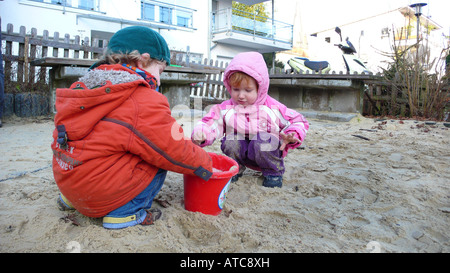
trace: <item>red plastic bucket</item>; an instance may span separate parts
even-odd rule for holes
[[[230,184],[231,178],[238,173],[239,170],[238,163],[232,159],[226,156],[213,153],[208,153],[212,159],[214,172],[208,181],[206,181],[197,176],[184,174],[184,201],[186,210],[194,212],[199,212],[210,215],[219,215],[222,210]]]

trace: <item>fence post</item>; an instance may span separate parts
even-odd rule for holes
[[[373,97],[373,92],[374,84],[370,84],[369,87],[369,92],[368,94],[370,98]],[[368,106],[368,114],[372,115],[373,114],[373,110],[372,103],[369,103]]]
[[[92,41],[92,46],[94,47],[98,47],[99,43],[99,39],[98,38],[94,38]],[[98,58],[98,54],[94,53],[92,53],[92,57],[93,59],[97,59]]]
[[[29,82],[34,83],[35,81],[35,77],[36,69],[34,66],[30,66],[28,62],[25,66],[29,67]],[[29,44],[30,49],[29,60],[32,61],[36,58],[36,45],[31,43],[29,43],[30,45]],[[31,31],[31,39],[35,39],[37,36],[37,30],[36,28],[32,28]]]
[[[53,39],[55,42],[59,42],[59,32],[54,32],[54,36]],[[53,47],[53,57],[58,57],[58,49],[57,47]]]
[[[377,95],[376,105],[377,109],[380,109],[381,111],[381,95],[382,89],[381,85],[376,85],[376,97]]]
[[[74,41],[75,45],[80,45],[80,36],[78,35],[76,35]],[[78,59],[79,57],[79,50],[74,50],[74,58]]]
[[[65,34],[64,41],[64,43],[69,44],[70,44],[70,36],[69,34]],[[69,56],[69,50],[68,48],[64,48],[64,55],[62,55],[66,58],[70,57]]]
[[[224,91],[225,89],[223,84],[219,86],[218,87],[220,92],[218,92],[218,98],[223,99],[221,98],[226,98],[225,93],[224,95]],[[218,76],[216,77],[218,77],[218,81],[221,81],[222,82],[223,73],[222,71],[224,63],[225,62],[221,61],[220,66],[220,71]]]
[[[40,67],[39,80],[40,81],[45,81],[47,74],[47,68],[45,67]],[[42,47],[41,57],[46,57],[48,53],[48,47],[43,44]],[[49,32],[48,30],[44,30],[43,32],[43,36],[42,40],[44,41],[48,41],[49,39]]]
[[[88,59],[89,57],[89,50],[88,52],[87,48],[89,45],[89,38],[87,37],[85,37],[83,41],[84,41],[83,44],[84,47],[83,52],[83,59]]]
[[[12,64],[11,59],[5,58],[4,75],[5,81],[5,83],[7,78],[10,82],[11,80],[11,74]],[[12,56],[12,42],[10,41],[6,41],[6,44],[5,51],[3,54],[3,55],[8,56]],[[8,25],[7,23],[7,34],[12,34],[13,32],[13,25],[9,23]]]
[[[19,49],[18,54],[19,60],[18,58],[17,77],[17,82],[19,83],[23,83],[24,81],[24,63],[26,54],[25,49],[25,39],[23,43],[19,42]],[[22,27],[21,25],[19,34],[21,38],[25,38],[26,33],[26,29],[23,25]]]
[[[213,79],[215,82],[213,86],[213,90],[212,91],[213,97],[215,97],[219,96],[219,85],[217,83],[218,79],[219,80],[218,76],[220,75],[216,74],[214,76],[213,74]],[[216,60],[215,63],[215,67],[218,67],[219,65],[218,60]]]

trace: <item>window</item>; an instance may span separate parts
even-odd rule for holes
[[[148,0],[140,1],[141,5],[141,19],[146,20],[163,23],[164,24],[174,25],[188,28],[192,28],[193,14],[195,10],[189,7],[175,5],[160,1]]]
[[[99,0],[29,0],[29,1],[42,3],[45,5],[55,5],[66,8],[75,8],[87,10],[92,11],[99,11]]]
[[[189,26],[189,18],[181,17],[182,16],[177,16],[177,24],[178,26],[187,27]]]
[[[146,20],[150,20],[154,21],[155,19],[155,5],[141,2],[141,18]]]
[[[160,7],[160,22],[170,24],[172,23],[171,17],[172,19],[172,9],[167,7]]]
[[[192,14],[192,13],[180,10],[176,10],[176,16],[177,20],[176,24],[179,26],[185,27],[189,27],[191,26],[190,21]]]
[[[53,4],[64,5],[70,7],[72,6],[71,0],[51,0],[52,5]],[[41,2],[43,1],[38,1]]]
[[[94,10],[94,0],[79,0],[78,7],[78,8],[83,9],[90,10]]]

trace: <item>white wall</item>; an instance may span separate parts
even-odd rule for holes
[[[358,52],[354,54],[367,64],[368,68],[373,72],[382,72],[381,66],[385,68],[387,63],[393,60],[384,54],[392,52],[393,42],[393,34],[392,29],[396,30],[407,25],[409,21],[398,11],[394,11],[382,15],[350,24],[341,26],[343,41],[348,37]],[[311,58],[320,58],[321,53],[327,53],[328,58],[332,58],[332,55],[341,56],[341,51],[335,47],[337,54],[333,49],[333,44],[340,42],[339,35],[332,29],[319,33],[317,37],[308,36],[308,50]],[[430,41],[429,46],[435,45],[431,48],[433,59],[443,47],[436,46],[436,42],[439,38],[432,32],[428,38]],[[389,36],[382,36],[381,32],[383,28],[390,29]],[[325,37],[330,37],[331,41],[329,44],[325,42]],[[404,40],[400,44],[405,45]],[[417,30],[413,29],[414,33]]]
[[[47,29],[51,38],[55,32],[59,32],[61,38],[67,33],[73,39],[77,34],[82,38],[87,37],[91,38],[91,30],[113,33],[129,25],[113,22],[109,22],[87,18],[77,18],[77,14],[103,16],[127,20],[157,24],[153,22],[140,20],[141,15],[140,0],[98,0],[100,4],[100,12],[89,11],[75,8],[67,8],[57,5],[35,2],[27,0],[6,0],[0,2],[0,15],[2,19],[2,28],[5,32],[8,23],[14,24],[14,32],[18,34],[20,26],[26,26],[27,33],[31,33],[31,28],[36,28],[39,36]],[[238,53],[245,51],[249,51],[253,49],[222,44],[214,45],[210,40],[210,15],[211,9],[223,9],[232,5],[232,0],[167,0],[162,2],[195,9],[193,13],[193,28],[176,27],[176,29],[157,29],[166,40],[170,50],[185,51],[188,45],[191,53],[203,54],[203,58],[210,58],[221,61],[227,61]]]
[[[100,0],[100,10],[103,12],[96,12],[72,8],[67,8],[64,10],[62,6],[55,5],[22,0],[8,0],[4,1],[0,1],[0,15],[2,19],[2,30],[6,31],[7,24],[10,23],[14,25],[14,32],[18,33],[21,26],[25,26],[27,33],[31,33],[31,28],[36,28],[38,35],[42,35],[44,30],[48,30],[52,38],[54,32],[59,32],[61,38],[67,33],[73,38],[78,35],[91,38],[91,30],[109,32],[113,33],[129,25],[85,18],[77,18],[77,14],[82,14],[104,16],[140,22],[140,1],[134,0]],[[198,10],[193,12],[193,29],[184,28],[180,27],[175,30],[160,29],[159,31],[166,40],[170,49],[184,51],[189,44],[190,51],[196,53],[201,53],[206,57],[208,46],[207,41],[209,21],[208,23],[208,0],[173,0],[164,2],[187,7],[191,4],[196,4],[189,7]]]

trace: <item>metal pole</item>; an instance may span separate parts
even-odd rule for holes
[[[417,43],[416,52],[417,62],[419,62],[419,36],[420,20],[420,14],[416,14],[417,20]]]
[[[274,18],[274,0],[272,0],[272,40],[275,41],[275,35]],[[275,64],[276,52],[273,52],[272,55],[272,68],[274,72],[275,70]]]

